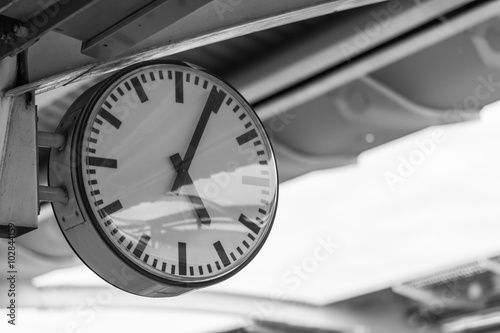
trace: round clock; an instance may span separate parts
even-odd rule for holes
[[[52,149],[49,167],[49,185],[67,189],[69,200],[67,204],[53,203],[54,212],[67,240],[84,263],[106,281],[123,290],[140,295],[154,297],[172,296],[217,283],[233,275],[251,261],[263,245],[270,231],[276,211],[278,191],[277,169],[270,142],[258,117],[242,96],[227,83],[206,71],[183,62],[151,61],[134,65],[119,72],[88,90],[76,100],[62,119],[57,131],[68,138],[63,149]]]

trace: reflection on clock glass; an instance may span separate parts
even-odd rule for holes
[[[106,91],[94,108],[83,136],[82,176],[86,196],[96,218],[95,222],[115,249],[142,269],[159,277],[180,281],[205,281],[227,273],[248,259],[260,246],[272,223],[277,195],[277,175],[270,145],[256,116],[243,99],[223,82],[202,71],[175,64],[155,64],[127,73]]]

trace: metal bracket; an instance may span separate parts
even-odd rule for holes
[[[19,38],[18,33],[20,32],[20,28],[23,23],[19,21],[6,16],[0,15],[0,61],[4,57],[12,53],[12,52],[15,47],[15,45]]]
[[[40,39],[44,35],[72,17],[76,14],[84,10],[97,1],[95,0],[81,0],[77,1],[70,1],[58,2],[48,7],[36,14],[31,18],[23,22],[1,15],[0,16],[0,61],[6,57],[17,55]]]
[[[65,144],[66,138],[64,135],[57,133],[43,132],[39,131],[37,133],[38,147],[52,148],[56,148],[60,150],[62,150]]]

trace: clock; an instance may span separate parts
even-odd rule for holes
[[[49,169],[49,186],[65,188],[69,196],[68,204],[52,203],[55,215],[66,239],[83,262],[104,280],[121,289],[139,295],[153,297],[173,296],[223,281],[239,271],[252,260],[262,247],[271,229],[276,212],[278,193],[278,175],[272,147],[261,122],[248,103],[234,88],[213,74],[187,63],[171,61],[148,61],[128,67],[89,89],[74,102],[59,124],[57,132],[66,135],[65,147],[51,150]]]

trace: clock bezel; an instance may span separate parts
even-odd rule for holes
[[[223,84],[243,103],[250,105],[246,100],[232,85],[221,78],[203,69],[185,62],[172,60],[153,60],[135,64],[119,71],[103,81],[87,90],[82,97],[90,91],[90,97],[85,95],[87,101],[79,113],[71,131],[73,133],[70,148],[72,152],[71,160],[73,173],[72,177],[75,188],[75,196],[77,200],[83,207],[93,229],[115,257],[137,274],[141,275],[162,285],[177,287],[187,290],[205,287],[219,283],[235,275],[250,263],[260,251],[267,239],[272,229],[276,215],[279,192],[279,176],[272,144],[260,118],[255,114],[256,127],[260,126],[259,131],[267,139],[270,157],[270,162],[276,173],[275,195],[272,215],[269,220],[266,232],[259,240],[248,256],[239,264],[231,263],[235,266],[230,270],[218,276],[207,277],[206,281],[180,281],[158,276],[142,268],[122,253],[106,235],[91,208],[91,203],[85,191],[83,175],[83,167],[81,162],[85,152],[83,150],[85,131],[88,126],[88,122],[93,119],[98,106],[106,92],[119,81],[132,72],[155,65],[171,65],[190,68],[189,69],[203,72]],[[103,276],[92,267],[79,255],[85,265],[106,281],[125,291],[135,293],[113,283]],[[63,232],[69,243],[71,244],[65,232]],[[250,112],[256,112],[250,107]]]

